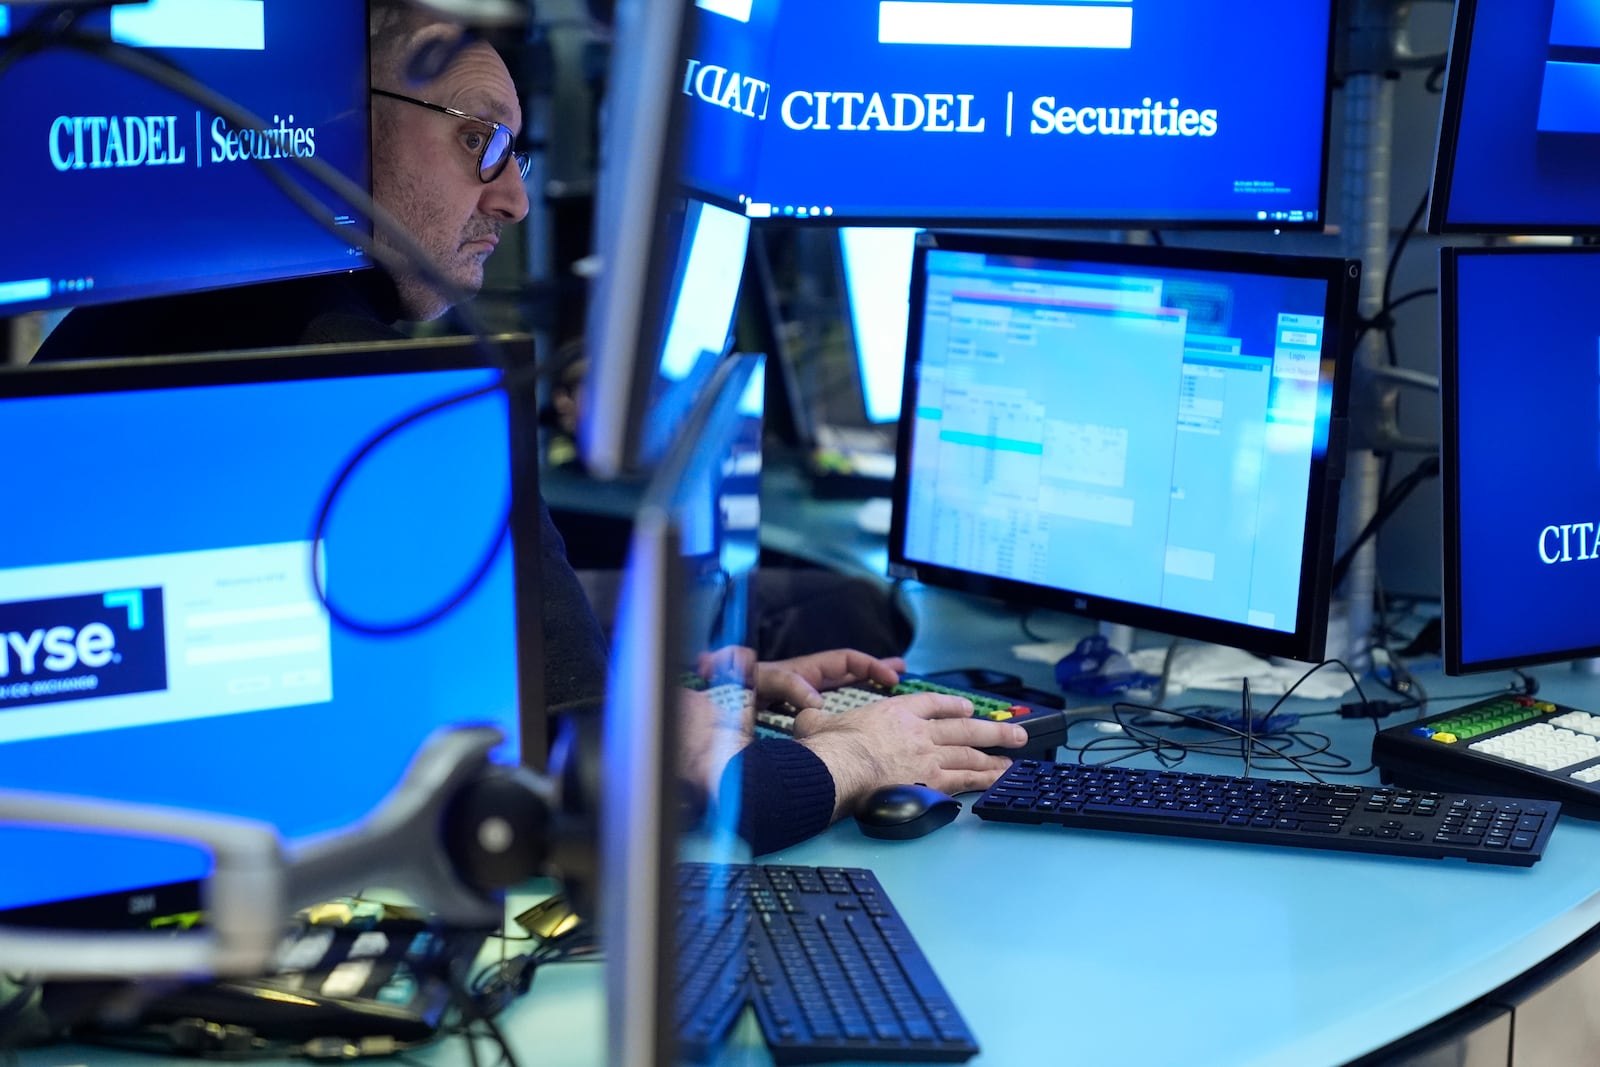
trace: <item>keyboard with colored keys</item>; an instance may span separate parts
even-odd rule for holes
[[[974,717],[1015,723],[1027,730],[1030,740],[1023,749],[992,748],[984,751],[1016,758],[1053,758],[1066,733],[1066,714],[1060,710],[968,689],[946,686],[905,674],[897,685],[888,688],[871,682],[862,682],[823,693],[823,712],[836,714],[881,701],[889,697],[918,693],[942,693],[966,698],[974,705]],[[756,723],[772,734],[788,735],[793,733],[795,709],[786,703],[756,710]]]
[[[1281,780],[1023,760],[1016,762],[972,808],[978,816],[991,821],[1058,824],[1071,827],[1431,858],[1458,858],[1501,865],[1530,866],[1541,857],[1561,807],[1554,802],[1340,784],[1318,784]]]
[[[1428,788],[1472,789],[1559,801],[1567,814],[1586,819],[1600,819],[1600,716],[1533,697],[1510,695],[1488,699],[1417,722],[1380,731],[1373,743],[1373,761],[1388,782]]]

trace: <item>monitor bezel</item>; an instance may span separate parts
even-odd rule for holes
[[[1459,262],[1464,258],[1509,258],[1539,256],[1586,256],[1600,260],[1600,249],[1584,246],[1444,247],[1440,249],[1439,281],[1441,430],[1440,473],[1442,500],[1442,579],[1441,584],[1444,673],[1452,676],[1518,668],[1600,656],[1600,643],[1550,652],[1469,661],[1464,655],[1462,605],[1461,441],[1459,350]]]
[[[605,481],[647,472],[645,430],[670,304],[663,277],[670,278],[675,262],[671,236],[673,205],[688,195],[679,182],[679,160],[688,98],[673,90],[689,46],[689,12],[687,4],[619,0],[614,21],[612,69],[620,73],[609,86],[598,165],[600,177],[595,204],[593,246],[598,267],[591,279],[585,316],[585,351],[590,363],[584,381],[578,437],[579,454],[589,474]],[[706,196],[694,198],[722,207]]]
[[[0,400],[88,395],[461,370],[487,370],[495,365],[474,338],[442,338],[416,341],[368,342],[147,358],[56,362],[0,368]],[[540,592],[540,542],[534,404],[513,392],[507,406],[509,459],[513,473],[509,544],[513,586],[520,763],[543,772],[549,757],[550,736],[544,703],[543,622]],[[129,887],[90,897],[43,902],[7,914],[35,915],[58,926],[65,922],[100,929],[119,901],[159,892],[163,906],[185,910],[198,895],[197,883],[178,882],[159,886]],[[488,339],[502,367],[533,368],[534,348],[531,337],[504,334]],[[127,911],[128,928],[144,928],[155,914]]]
[[[1471,47],[1479,0],[1456,0],[1429,194],[1425,231],[1431,235],[1546,235],[1555,236],[1600,234],[1600,211],[1594,222],[1587,224],[1548,222],[1462,222],[1450,220],[1450,206],[1453,189],[1467,81],[1471,60]]]
[[[1317,662],[1323,657],[1332,592],[1331,578],[1348,428],[1348,403],[1361,264],[1354,260],[1184,248],[933,232],[919,235],[913,269],[905,376],[888,547],[891,576],[1032,607],[1045,608],[1290,659]],[[909,559],[906,552],[908,497],[927,278],[927,254],[934,249],[1161,268],[1195,269],[1326,281],[1323,380],[1331,392],[1326,444],[1321,454],[1312,454],[1309,473],[1297,614],[1293,631],[1279,631],[1069,590],[1061,590]]]
[[[227,274],[220,281],[215,274],[197,275],[175,281],[146,281],[111,289],[93,288],[78,291],[52,290],[50,297],[0,305],[4,317],[134,301],[178,297],[296,280],[358,275],[377,267],[372,254],[355,242],[346,241],[346,261],[341,263],[326,262],[316,266],[285,264]],[[365,118],[365,148],[361,175],[343,175],[358,186],[371,198],[374,163],[374,131],[369,98]],[[322,187],[309,170],[291,161],[282,165],[285,178],[314,197]],[[363,19],[361,85],[371,86],[371,37]],[[358,214],[353,227],[369,242],[374,239],[374,224],[363,205],[347,204]],[[256,167],[280,166],[275,162],[256,160]],[[174,93],[187,104],[195,102],[182,93]],[[360,0],[364,12],[369,0]],[[150,87],[162,88],[151,81]]]
[[[478,341],[470,337],[343,343],[165,357],[55,362],[0,369],[0,400],[32,397],[77,395],[460,370],[519,368],[529,373],[535,364],[535,345],[529,335],[503,334]],[[549,741],[544,722],[542,617],[538,592],[540,529],[536,423],[529,376],[530,396],[520,399],[513,384],[507,410],[511,469],[514,473],[510,521],[520,714],[519,737],[537,739],[539,752],[533,760],[523,751],[523,764],[542,771]]]
[[[776,227],[923,227],[929,229],[1020,227],[1051,229],[1114,228],[1118,229],[1277,232],[1323,232],[1327,225],[1327,201],[1332,112],[1339,23],[1339,2],[1327,0],[1328,16],[1327,52],[1324,63],[1322,125],[1316,219],[1297,222],[1286,220],[1259,220],[1253,217],[1232,219],[1193,219],[1180,216],[1127,218],[1111,215],[1047,215],[1015,214],[980,216],[928,213],[892,216],[838,213],[803,217],[778,214],[751,217],[752,223]],[[705,186],[683,182],[684,194],[745,214],[746,203],[739,196]]]

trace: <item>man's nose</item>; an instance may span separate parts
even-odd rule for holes
[[[530,203],[522,178],[513,160],[508,160],[502,172],[492,181],[483,186],[480,203],[484,214],[510,222],[519,222],[529,213]]]

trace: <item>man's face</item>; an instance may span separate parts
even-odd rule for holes
[[[443,271],[462,290],[475,293],[483,284],[484,262],[495,249],[503,224],[525,218],[530,205],[514,160],[490,183],[480,181],[477,164],[479,149],[489,132],[484,126],[402,101],[374,96],[374,199],[397,218]],[[521,130],[522,115],[515,87],[503,62],[489,45],[479,42],[466,47],[437,79],[421,84],[407,84],[401,72],[374,72],[374,87],[397,92]],[[396,277],[406,319],[435,319],[449,308],[445,297],[414,274]],[[437,35],[452,35],[457,31],[438,26]],[[423,31],[419,43],[436,31]]]

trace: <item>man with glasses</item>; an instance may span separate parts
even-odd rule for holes
[[[477,42],[460,47],[461,31],[399,0],[371,0],[373,199],[405,227],[457,293],[476,294],[504,226],[524,219],[530,206],[522,183],[529,161],[512,145],[522,120],[518,95],[505,64],[488,44]],[[435,320],[449,309],[449,298],[414,269],[391,273],[374,269],[78,309],[68,314],[33,358],[37,361],[196,354],[243,349],[402,339],[395,322]],[[541,588],[545,622],[546,697],[553,705],[597,700],[604,690],[605,641],[568,561],[561,538],[541,506]],[[419,57],[447,59],[433,77],[412,78]],[[395,250],[395,243],[379,229],[378,243]]]
[[[404,227],[458,294],[473,295],[482,287],[485,261],[495,249],[504,227],[525,218],[530,205],[523,184],[529,159],[513,145],[522,120],[518,94],[505,64],[491,46],[480,41],[461,46],[461,30],[399,0],[371,0],[372,163],[374,200]],[[73,310],[46,340],[35,361],[182,354],[305,344],[393,340],[403,336],[393,324],[434,320],[450,309],[450,299],[414,268],[391,274],[381,268]],[[418,58],[443,57],[443,70],[417,81]],[[398,253],[397,243],[379,227],[374,237],[380,245]]]
[[[403,223],[449,281],[465,292],[476,292],[482,286],[484,262],[495,249],[503,226],[525,218],[530,205],[523,185],[529,158],[513,148],[522,118],[518,95],[505,65],[491,46],[478,41],[458,50],[440,75],[417,85],[409,76],[419,57],[454,45],[460,31],[390,4],[374,4],[372,46],[373,187],[375,200]],[[449,309],[448,298],[413,271],[395,277],[405,319],[434,319]]]

